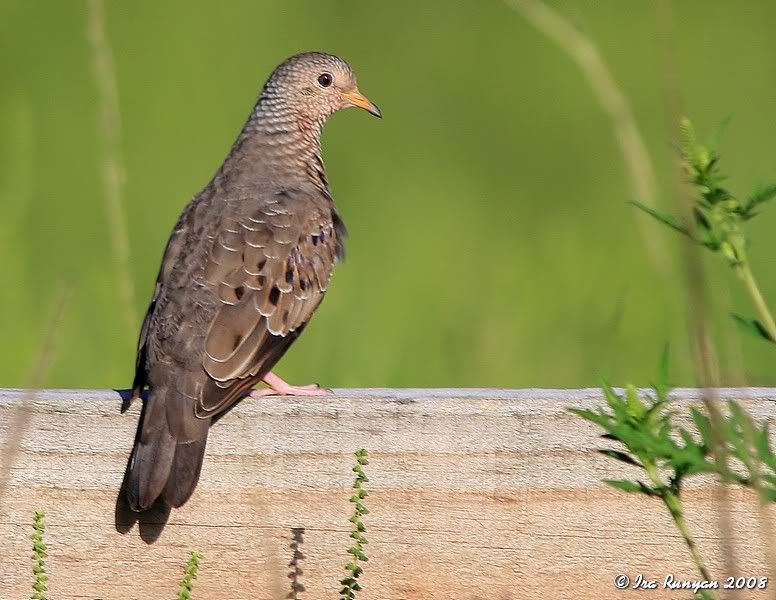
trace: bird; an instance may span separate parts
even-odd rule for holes
[[[269,395],[322,395],[330,392],[315,385],[293,386],[271,371],[302,332],[327,292],[334,265],[343,259],[346,228],[333,201],[321,153],[321,132],[329,116],[342,109],[356,106],[380,118],[380,109],[359,91],[352,67],[338,56],[321,52],[305,52],[288,58],[273,71],[224,162],[207,185],[183,208],[167,243],[152,296],[139,336],[132,393],[123,410],[136,399],[142,400],[142,409],[123,484],[129,508],[140,513],[162,500],[169,507],[180,507],[191,497],[200,477],[210,425],[247,395],[258,398]],[[262,381],[268,387],[253,390]]]

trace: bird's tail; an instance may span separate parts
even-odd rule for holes
[[[124,487],[129,506],[135,511],[147,510],[160,496],[169,506],[179,507],[187,501],[196,487],[202,467],[210,423],[210,419],[196,419],[193,408],[174,384],[168,387],[152,391],[144,402],[133,449],[125,474]]]

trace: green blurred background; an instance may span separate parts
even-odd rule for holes
[[[0,23],[0,321],[0,386],[28,384],[57,290],[66,279],[73,283],[45,385],[73,387],[129,386],[137,333],[164,245],[181,207],[205,184],[225,156],[269,71],[287,55],[314,48],[336,53],[353,63],[362,90],[384,110],[382,122],[354,110],[333,117],[324,134],[324,152],[333,192],[350,232],[347,261],[337,269],[330,293],[308,329],[280,365],[279,373],[297,382],[318,381],[329,386],[595,386],[599,377],[647,384],[664,342],[671,342],[674,383],[695,384],[688,348],[686,297],[679,240],[627,206],[631,187],[609,120],[571,59],[502,1],[361,2],[346,0],[307,2],[107,1],[107,22],[118,84],[126,181],[123,192],[136,294],[131,330],[119,294],[101,178],[102,155],[92,51],[86,34],[87,4],[77,0],[2,0]],[[731,189],[747,194],[755,184],[776,179],[776,35],[776,4],[767,0],[736,3],[684,0],[674,5],[675,36],[669,41],[653,1],[592,0],[550,3],[595,41],[631,104],[657,169],[661,207],[674,209],[675,178],[666,73],[675,72],[684,110],[707,135],[729,114],[733,118],[721,145]],[[724,263],[708,257],[717,347],[725,383],[776,384],[774,351],[753,338],[740,337],[727,313],[753,311]],[[776,209],[753,222],[753,263],[767,297],[776,305],[776,251],[772,239]]]

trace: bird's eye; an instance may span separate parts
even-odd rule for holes
[[[324,72],[318,76],[317,80],[320,85],[325,88],[330,86],[333,82],[333,78],[331,74]]]

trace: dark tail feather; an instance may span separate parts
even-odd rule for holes
[[[138,435],[128,467],[125,486],[127,498],[130,507],[135,511],[140,511],[150,508],[161,493],[167,480],[173,460],[176,448],[176,443],[166,425],[151,432],[147,435]]]
[[[191,495],[198,481],[204,455],[210,419],[197,419],[193,407],[174,385],[152,389],[148,397],[144,402],[132,455],[127,468],[124,487],[129,506],[136,512],[149,509],[160,496],[172,507],[181,506]]]
[[[190,442],[178,443],[176,447],[174,457],[167,481],[162,492],[162,497],[168,505],[176,508],[182,506],[191,496],[198,482],[203,462],[207,439],[207,430],[205,430],[204,437]]]

